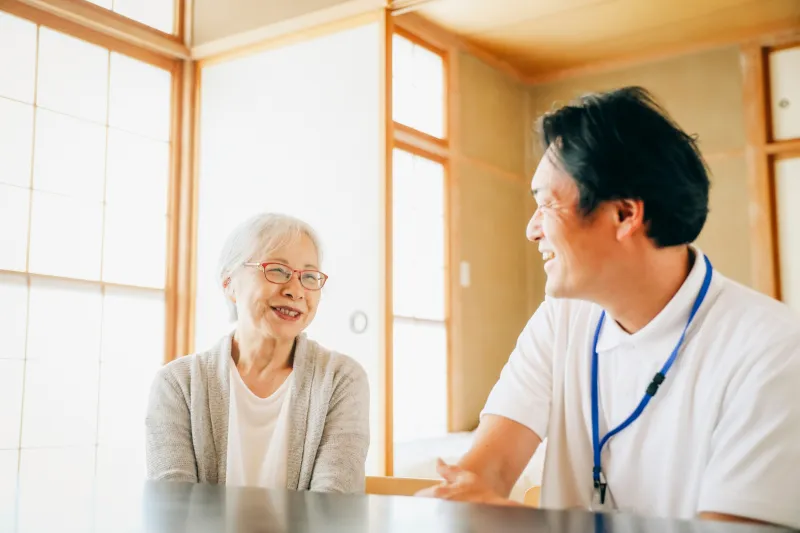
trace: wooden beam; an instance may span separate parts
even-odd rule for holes
[[[765,153],[776,156],[781,156],[784,154],[796,154],[800,153],[800,139],[789,139],[791,140],[773,141],[765,145]]]
[[[203,67],[233,60],[267,50],[284,47],[371,23],[375,22],[379,18],[376,13],[371,12],[302,29],[289,33],[281,33],[274,36],[268,36],[256,42],[218,51],[214,46],[202,45],[192,49],[192,55]]]
[[[393,269],[393,197],[392,193],[393,183],[393,141],[392,96],[393,79],[392,70],[392,53],[393,21],[389,11],[385,9],[381,13],[381,28],[379,45],[381,50],[381,89],[380,107],[378,111],[382,126],[381,133],[383,171],[382,192],[384,207],[384,249],[382,269],[384,276],[384,284],[382,288],[384,307],[383,339],[384,353],[383,363],[381,367],[383,393],[382,398],[382,413],[384,429],[383,436],[383,469],[386,476],[392,476],[394,471],[393,394],[394,390],[393,383]]]
[[[530,85],[539,85],[569,79],[594,75],[660,61],[679,56],[698,53],[728,46],[740,45],[744,47],[753,45],[768,46],[780,46],[790,42],[796,42],[800,35],[800,27],[797,21],[784,21],[776,25],[748,29],[723,35],[712,35],[701,41],[683,42],[643,51],[633,51],[628,55],[569,68],[537,73],[529,73],[523,80]]]
[[[450,157],[446,164],[445,214],[446,230],[447,272],[448,276],[445,293],[447,329],[447,358],[446,362],[447,382],[447,432],[457,431],[456,422],[456,410],[457,406],[454,382],[455,361],[462,358],[462,344],[460,334],[462,330],[462,291],[460,271],[462,242],[460,198],[460,176],[454,158]],[[446,65],[447,69],[446,86],[446,127],[451,155],[461,143],[460,98],[460,58],[458,53],[448,53]]]
[[[393,137],[394,147],[434,160],[441,163],[445,162],[449,156],[449,151],[446,141],[444,141],[394,121],[393,126]]]
[[[167,289],[166,293],[167,317],[165,362],[193,352],[196,263],[196,229],[197,195],[196,150],[198,108],[196,104],[198,91],[196,63],[184,60],[176,70],[173,79],[173,103],[171,157],[172,162],[169,207],[169,219],[167,265]]]
[[[317,10],[307,14],[213,41],[196,45],[192,49],[192,57],[197,60],[202,60],[205,65],[253,53],[259,51],[309,39],[318,36],[371,22],[379,21],[381,10],[376,7],[376,0],[350,0],[325,9]]]
[[[0,5],[0,9],[55,29],[135,57],[148,53],[164,60],[188,59],[190,55],[189,49],[178,36],[165,33],[84,0],[4,0]],[[156,62],[152,59],[148,59],[152,63]]]
[[[775,298],[780,298],[780,289],[778,265],[772,166],[766,150],[768,135],[768,111],[766,53],[764,48],[757,44],[742,47],[742,61],[744,81],[744,94],[745,128],[747,137],[746,154],[748,170],[749,213],[750,227],[752,284],[755,289]]]
[[[85,287],[94,287],[122,289],[153,294],[160,294],[164,292],[164,288],[159,288],[137,285],[102,281],[98,279],[93,280],[30,272],[14,270],[0,269],[0,275],[7,276],[17,276],[21,278],[56,281],[68,283],[72,285],[77,285]]]

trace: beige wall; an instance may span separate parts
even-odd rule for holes
[[[224,0],[194,0],[193,46],[203,45],[215,41],[276,24],[324,10],[342,9],[343,14],[346,9],[349,15],[356,14],[353,10],[365,12],[371,9],[381,9],[385,4],[380,0]],[[345,6],[350,3],[353,7]]]
[[[461,317],[453,331],[458,349],[452,355],[452,397],[454,430],[471,430],[477,425],[479,414],[528,317],[525,224],[525,130],[529,123],[525,110],[527,88],[472,56],[462,53],[458,59],[460,111],[460,125],[455,149],[461,155],[454,162],[454,178],[457,182],[457,229],[461,254],[452,258],[456,267],[461,260],[469,262],[471,269],[471,285],[462,289],[457,274],[453,280],[453,290],[457,291],[459,308],[454,314]]]
[[[709,219],[697,243],[707,253],[717,269],[736,281],[750,285],[750,247],[748,223],[748,202],[744,153],[745,141],[742,77],[738,48],[732,47],[667,60],[617,71],[531,87],[528,92],[531,126],[539,115],[548,110],[556,103],[562,104],[586,92],[603,91],[627,85],[640,85],[650,90],[682,128],[699,137],[699,145],[709,165],[712,175]],[[531,252],[529,259],[533,275],[531,300],[536,303],[542,298],[544,278],[541,268],[532,268],[542,260]],[[538,146],[533,145],[527,154],[526,171],[530,175],[540,156]]]

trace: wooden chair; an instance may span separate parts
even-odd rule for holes
[[[525,492],[523,502],[526,506],[535,507],[539,507],[540,500],[541,486],[533,486]]]
[[[366,492],[367,494],[386,495],[413,496],[416,492],[440,483],[440,480],[432,479],[411,478],[389,477],[366,476]]]

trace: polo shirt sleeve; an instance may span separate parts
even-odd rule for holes
[[[517,422],[529,428],[542,440],[546,438],[550,412],[552,389],[552,350],[554,337],[553,320],[553,302],[547,298],[539,307],[527,324],[518,338],[517,343],[501,373],[500,378],[493,388],[481,415],[499,415]]]
[[[800,485],[796,471],[800,465],[800,403],[797,398],[800,381],[800,335],[792,335],[788,341],[783,341],[753,358],[754,364],[742,371],[743,376],[740,383],[731,383],[732,393],[730,400],[725,403],[718,423],[712,436],[711,451],[701,484],[697,511],[724,513],[792,527],[800,529]]]

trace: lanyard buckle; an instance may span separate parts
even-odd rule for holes
[[[606,480],[602,469],[598,466],[593,467],[593,471],[594,487],[598,489],[600,485],[606,485]]]

